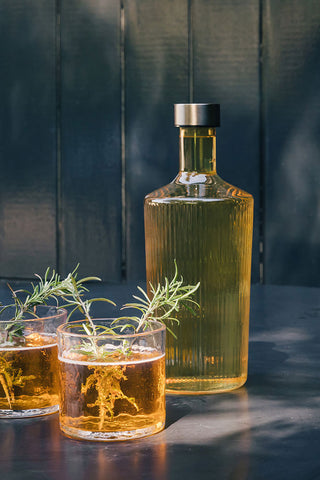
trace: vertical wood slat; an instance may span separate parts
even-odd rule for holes
[[[61,195],[61,216],[60,263],[62,272],[67,274],[79,261],[81,274],[93,273],[108,281],[119,281],[121,277],[121,162],[120,69],[120,0],[80,2],[75,0],[61,3]]]
[[[0,24],[1,102],[0,125],[1,137],[0,148],[1,170],[0,207],[0,277],[32,277],[35,272],[42,274],[47,265],[56,266],[56,196],[56,166],[55,65],[55,0],[49,0],[42,2],[31,0],[26,4],[21,0],[3,0],[0,4]]]
[[[218,174],[225,180],[249,192],[254,196],[255,208],[252,273],[253,282],[259,282],[259,203],[260,191],[259,112],[259,2],[252,0],[215,0],[211,2],[204,0],[192,0],[192,15],[193,87],[193,102],[212,102],[221,104],[221,127],[217,129],[217,164]]]
[[[188,0],[171,1],[167,0],[125,0],[124,5],[125,9],[126,35],[125,53],[126,57],[126,175],[127,273],[127,280],[141,279],[145,278],[144,238],[143,219],[143,200],[145,195],[172,180],[178,171],[178,133],[173,124],[173,103],[188,101]]]
[[[305,2],[297,0],[287,0],[279,2],[275,0],[264,0],[264,36],[263,77],[264,87],[266,147],[265,178],[265,283],[307,285],[320,286],[320,250],[319,246],[320,232],[320,143],[319,136],[320,114],[320,37],[319,33],[320,17],[320,5],[316,0]]]

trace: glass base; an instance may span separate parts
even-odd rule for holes
[[[44,408],[40,408],[21,410],[10,410],[0,409],[0,418],[24,418],[42,416],[51,414],[55,413],[59,411],[59,405],[55,405],[48,407]]]
[[[107,432],[91,431],[83,430],[72,427],[64,426],[60,426],[61,431],[67,436],[73,438],[81,440],[98,441],[102,442],[121,441],[140,438],[152,435],[159,432],[164,429],[165,422],[145,428],[137,429],[135,430]]]
[[[247,379],[247,375],[243,375],[243,376],[231,378],[203,378],[189,377],[167,378],[166,381],[166,393],[169,394],[192,395],[221,393],[230,391],[239,388],[244,385]]]

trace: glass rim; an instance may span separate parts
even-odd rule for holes
[[[38,321],[49,320],[53,318],[59,318],[64,316],[68,314],[67,310],[65,308],[57,306],[47,305],[37,305],[34,307],[42,309],[44,308],[51,309],[56,309],[56,313],[51,315],[37,316],[36,316],[29,318],[24,318],[17,320],[16,321],[20,323],[34,322]],[[0,315],[0,325],[6,323],[14,322],[15,320],[13,319],[7,319],[5,320],[1,319],[1,313]],[[0,309],[7,307],[11,307],[11,305],[5,306],[7,305],[1,305]],[[25,313],[31,315],[33,314],[29,312],[28,312]],[[13,304],[11,308],[14,308]],[[2,313],[4,314],[6,310]]]
[[[100,340],[109,339],[133,338],[140,338],[145,336],[157,334],[162,332],[166,330],[166,326],[162,323],[158,321],[154,320],[150,320],[149,323],[158,325],[158,328],[154,330],[150,330],[127,334],[123,333],[115,334],[99,334],[94,337]],[[67,322],[58,326],[57,330],[57,334],[75,338],[92,338],[93,336],[89,335],[85,333],[75,333],[67,330],[68,326],[77,325],[81,326],[82,323],[85,323],[85,320],[75,320],[77,321]],[[94,318],[93,321],[100,321],[115,320],[116,318],[102,318]]]

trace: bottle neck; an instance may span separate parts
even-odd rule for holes
[[[215,128],[203,127],[180,127],[180,172],[195,172],[211,174],[216,174],[216,133]]]

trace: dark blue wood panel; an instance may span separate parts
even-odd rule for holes
[[[320,250],[318,246],[320,235],[320,162],[319,123],[320,5],[316,0],[306,2],[262,0],[263,23],[262,90],[259,92],[259,2],[252,0],[152,0],[124,0],[124,69],[121,84],[121,51],[120,0],[80,2],[74,0],[37,2],[30,0],[27,6],[20,0],[2,0],[0,4],[0,56],[1,62],[0,91],[1,111],[0,115],[2,184],[0,191],[0,277],[29,277],[50,265],[59,266],[64,274],[80,260],[82,273],[95,273],[109,281],[120,281],[123,259],[129,280],[144,279],[144,273],[143,195],[172,180],[178,168],[178,131],[173,126],[173,102],[221,102],[222,122],[217,141],[217,162],[219,175],[254,195],[256,208],[253,256],[253,282],[259,279],[259,222],[263,220],[264,274],[267,283],[319,285]],[[123,90],[125,130],[125,159],[121,155],[121,86]],[[59,48],[59,29],[56,24],[61,7],[61,52]],[[262,131],[259,122],[259,102],[262,107]],[[266,135],[261,141],[259,154],[260,132]],[[262,173],[259,165],[265,160]],[[263,201],[259,203],[262,188]]]
[[[259,228],[260,186],[259,113],[259,2],[252,0],[192,0],[192,50],[193,66],[192,71],[193,81],[193,101],[221,103],[221,127],[217,129],[217,173],[225,180],[249,192],[254,196],[255,206],[252,276],[254,282],[259,281]]]
[[[1,134],[0,147],[1,175],[0,202],[0,277],[32,277],[35,272],[42,273],[48,265],[55,266],[56,260],[55,248],[56,244],[56,168],[55,65],[55,0],[42,1],[2,0],[0,4],[0,62],[1,66],[0,85],[0,130]]]
[[[143,220],[143,201],[146,194],[171,181],[178,171],[179,164],[178,155],[178,131],[173,125],[173,103],[188,101],[188,0],[168,0],[126,0],[124,4],[126,33],[125,53],[126,57],[125,67],[126,125],[126,236],[127,279],[145,279],[144,237]]]
[[[81,2],[70,0],[61,4],[61,202],[60,209],[61,235],[59,252],[61,269],[65,274],[79,261],[82,274],[93,273],[108,281],[119,281],[121,277],[121,150],[120,51],[120,0]]]
[[[266,149],[265,180],[265,282],[270,283],[320,286],[320,207],[320,84],[320,3],[315,0],[302,1],[296,0],[287,0],[279,2],[275,0],[266,0],[265,4],[264,17],[264,50],[263,63],[264,81]]]

